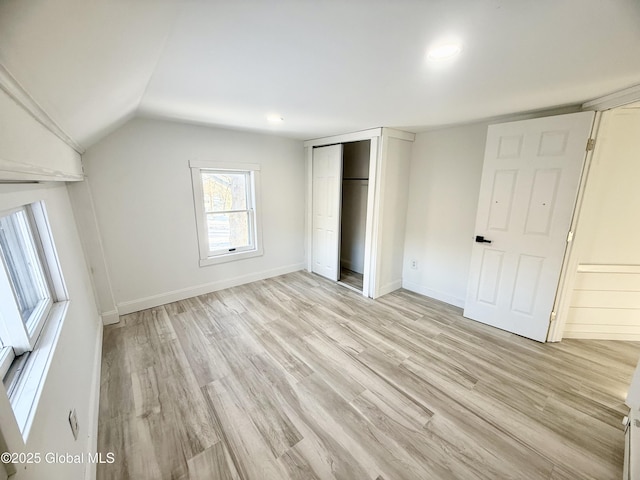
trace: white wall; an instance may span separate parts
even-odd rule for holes
[[[81,238],[86,261],[90,270],[95,296],[104,325],[118,323],[119,317],[112,291],[110,276],[106,263],[102,243],[102,236],[97,223],[92,195],[88,178],[81,182],[76,182],[68,184],[68,191],[72,204],[77,225],[81,226]]]
[[[403,287],[410,290],[459,306],[463,306],[465,297],[482,168],[487,127],[487,122],[416,134],[411,157],[411,168],[404,254]],[[410,263],[415,260],[418,268],[413,269]]]
[[[343,144],[343,178],[369,178],[370,156],[370,150],[371,140],[362,140],[364,141],[348,142]]]
[[[592,163],[584,193],[584,199],[577,224],[574,247],[577,263],[575,279],[564,333],[564,337],[640,340],[640,123],[640,106],[633,108],[617,108],[603,113]]]
[[[638,217],[640,210],[640,106],[633,108],[620,108],[603,113],[602,126],[598,133],[596,148],[586,187],[576,235],[580,234],[580,263],[604,264],[640,265],[640,224]]]
[[[411,156],[413,142],[387,136],[383,133],[381,176],[379,180],[380,196],[380,206],[378,231],[380,238],[377,255],[378,295],[383,295],[402,287],[403,265],[403,258],[409,194],[409,184]]]
[[[60,263],[70,300],[70,304],[50,366],[26,446],[23,442],[4,390],[0,388],[0,427],[10,450],[14,452],[56,452],[77,455],[88,452],[95,452],[96,444],[97,411],[96,396],[98,392],[102,329],[95,303],[89,276],[66,188],[63,183],[38,185],[0,185],[0,211],[37,201],[44,201]],[[48,464],[43,461],[40,465],[18,465],[16,480],[78,480],[84,477],[86,465],[80,464]],[[73,408],[77,409],[80,431],[78,441],[74,440],[68,422],[68,413]]]
[[[273,136],[139,118],[131,121],[89,149],[83,157],[86,174],[89,180],[115,302],[121,314],[234,285],[304,268],[304,218],[305,196],[304,154],[302,142]],[[264,256],[199,268],[199,259],[189,160],[215,161],[231,163],[257,163],[261,165],[261,198],[258,204],[262,214]]]
[[[364,270],[364,257],[368,187],[368,180],[369,174],[370,152],[370,140],[346,143],[343,146],[343,172],[342,195],[341,230],[341,239],[340,260],[341,266],[362,274]]]
[[[341,239],[340,256],[340,266],[361,274],[364,272],[364,256],[366,225],[368,186],[368,180],[343,180],[342,185]]]

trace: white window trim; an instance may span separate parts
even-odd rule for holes
[[[30,431],[44,386],[45,380],[47,376],[64,321],[67,316],[69,301],[62,301],[54,304],[39,338],[35,349],[30,355],[26,362],[15,387],[9,399],[14,413],[15,418],[24,441],[27,442]]]
[[[5,347],[3,346],[0,351],[0,378],[4,378],[8,371],[15,357],[14,351],[12,347]]]
[[[36,328],[42,329],[37,334],[34,346],[16,379],[9,399],[18,428],[26,445],[44,386],[47,375],[70,303],[67,289],[62,276],[62,270],[53,239],[44,201],[36,201],[29,204],[33,218],[32,233],[37,241],[37,247],[43,255],[41,259],[53,300],[49,310]],[[0,368],[5,367],[9,368],[15,356],[12,347],[3,347],[0,351]],[[17,209],[2,212],[1,215],[6,215]],[[0,327],[6,330],[4,322]]]
[[[219,264],[263,255],[262,230],[260,199],[260,164],[210,162],[190,160],[189,165],[192,176],[193,195],[199,253],[199,266],[205,266]],[[239,249],[235,251],[211,255],[209,251],[207,226],[204,208],[204,198],[201,173],[202,170],[225,170],[239,172],[251,172],[253,183],[252,199],[254,214],[254,226],[250,226],[254,231],[254,247],[249,249]]]
[[[6,344],[8,339],[14,350],[15,355],[19,355],[34,348],[38,337],[43,327],[53,302],[54,291],[49,280],[49,269],[46,262],[41,245],[39,230],[47,228],[46,224],[42,225],[36,217],[36,210],[40,210],[40,204],[31,204],[0,213],[0,218],[22,212],[28,225],[28,231],[21,232],[21,236],[25,238],[30,244],[25,253],[29,256],[29,263],[37,265],[37,270],[41,273],[35,279],[41,292],[46,295],[35,307],[27,319],[23,319],[18,307],[17,294],[12,285],[4,258],[0,258],[0,299],[0,316],[9,319],[22,319],[19,321],[3,322],[2,334]]]

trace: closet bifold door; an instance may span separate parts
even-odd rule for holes
[[[340,237],[341,215],[342,163],[342,143],[323,147],[317,147],[313,149],[312,166],[312,271],[333,281],[338,281],[340,273]]]

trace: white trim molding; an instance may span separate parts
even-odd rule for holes
[[[91,454],[98,452],[98,433],[101,374],[102,347],[103,337],[103,327],[98,320],[98,331],[96,337],[94,362],[93,367],[93,375],[89,408],[90,408],[88,417],[90,423],[87,428],[87,452]],[[94,462],[87,462],[84,476],[85,480],[95,480],[97,475],[97,464]]]
[[[387,127],[379,127],[370,129],[343,134],[313,139],[308,140],[304,142],[304,147],[323,146],[340,143],[346,143],[370,139],[384,135],[388,137],[396,138],[413,142],[417,134]]]
[[[85,178],[81,175],[75,175],[35,165],[20,162],[20,163],[0,158],[0,170],[3,180],[26,182],[33,181],[33,182],[58,180],[61,181],[81,181]]]
[[[395,138],[411,142],[415,141],[415,133],[408,132],[396,129],[386,127],[382,127],[382,134],[388,137]]]
[[[376,197],[378,190],[377,186],[379,182],[377,174],[378,165],[381,161],[379,155],[379,146],[381,142],[381,137],[374,137],[370,141],[369,178],[369,184],[367,200],[366,220],[365,225],[371,225],[371,228],[365,228],[364,260],[363,271],[363,287],[362,294],[366,297],[373,297],[374,287],[375,264],[373,263],[377,246],[373,235],[376,216]]]
[[[38,340],[37,348],[31,353],[17,382],[15,389],[10,399],[15,418],[25,443],[27,442],[44,387],[46,378],[49,371],[67,313],[69,305],[69,301],[54,303],[50,315]]]
[[[110,325],[115,324],[119,322],[119,314],[117,310],[110,310],[112,311],[105,312],[101,314],[101,317],[103,325]]]
[[[305,207],[305,269],[311,273],[313,268],[312,263],[313,249],[312,234],[313,202],[313,146],[305,146],[305,168],[306,184]]]
[[[587,102],[582,105],[582,110],[593,110],[602,111],[629,104],[640,100],[640,84],[639,84],[612,93]]]
[[[0,62],[0,89],[4,90],[12,99],[26,110],[32,117],[79,154],[83,154],[86,150],[79,144],[58,125],[37,102],[22,86]]]
[[[382,134],[382,127],[344,134],[331,136],[308,140],[304,142],[304,147],[323,146],[340,143],[346,143],[370,139],[381,136]]]
[[[138,299],[118,303],[117,306],[119,314],[123,315],[151,308],[213,292],[285,274],[302,270],[307,266],[303,263],[299,263],[263,271],[235,277],[167,292]]]
[[[254,170],[258,171],[262,168],[260,164],[248,163],[237,163],[221,162],[209,161],[193,160],[189,160],[189,168],[209,169],[222,170],[237,171]]]
[[[618,265],[596,264],[580,264],[577,269],[577,273],[608,273],[631,274],[640,274],[640,265]]]
[[[640,341],[640,333],[629,333],[603,332],[605,333],[597,332],[567,332],[565,338],[577,339],[598,340],[636,341]]]
[[[579,256],[579,248],[575,245],[580,243],[579,225],[587,183],[594,159],[599,149],[597,145],[593,150],[587,151],[583,166],[569,231],[572,232],[572,236],[568,238],[553,306],[552,310],[556,315],[552,318],[547,335],[546,342],[560,342],[563,338],[569,312],[574,283],[576,278]],[[602,112],[596,111],[591,131],[590,138],[597,140],[602,121]]]
[[[397,290],[401,288],[402,288],[402,280],[396,280],[388,284],[381,286],[378,290],[378,295],[376,298],[380,297]]]
[[[428,297],[463,309],[465,305],[465,299],[457,297],[452,295],[428,288],[416,283],[405,280],[403,280],[402,285],[403,288],[412,292],[420,294]]]

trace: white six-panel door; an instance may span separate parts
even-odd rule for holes
[[[339,278],[340,270],[339,265],[340,249],[340,219],[342,172],[342,144],[313,148],[312,169],[313,185],[312,212],[313,216],[312,223],[312,271],[336,282]]]
[[[476,237],[473,248],[464,316],[539,341],[545,341],[563,260],[567,239],[594,116],[593,111],[507,123],[490,126],[488,132],[476,221]]]

